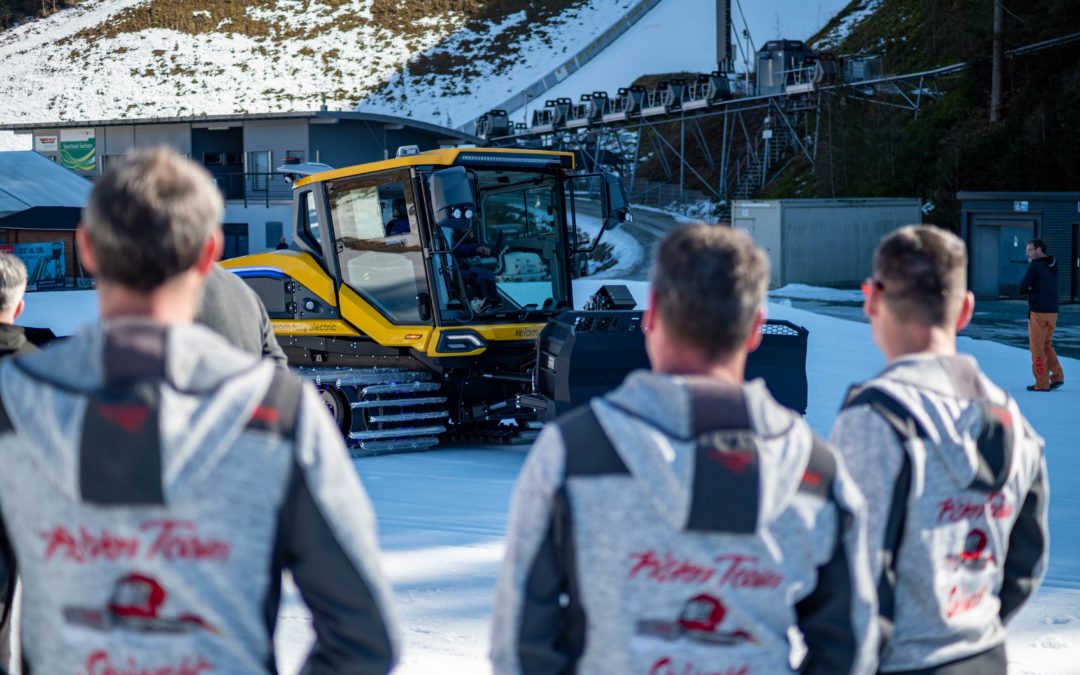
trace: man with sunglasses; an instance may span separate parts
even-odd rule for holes
[[[975,299],[967,289],[967,253],[961,239],[935,227],[907,226],[885,237],[875,252],[872,277],[864,283],[864,310],[870,321],[874,340],[889,364],[868,382],[852,389],[830,437],[867,500],[869,541],[878,591],[883,644],[878,672],[945,675],[990,675],[1006,673],[1005,626],[1039,585],[1045,572],[1048,552],[1047,491],[1042,439],[1030,428],[1013,399],[984,375],[973,358],[956,353],[956,334],[970,322]]]

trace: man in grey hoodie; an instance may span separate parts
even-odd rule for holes
[[[205,283],[195,321],[218,333],[232,345],[242,351],[269,359],[281,368],[288,368],[287,358],[276,339],[268,313],[259,296],[243,281],[233,273],[215,264]]]
[[[769,262],[745,234],[728,228],[701,225],[675,230],[660,245],[649,308],[643,319],[652,372],[634,372],[618,390],[548,425],[530,451],[513,496],[507,545],[495,603],[492,658],[496,673],[607,673],[658,675],[693,673],[859,673],[872,668],[875,637],[873,591],[865,545],[862,500],[831,449],[818,439],[798,415],[774,402],[761,381],[743,383],[746,356],[759,344]]]
[[[975,302],[966,285],[967,255],[962,240],[936,227],[903,227],[882,240],[874,256],[873,276],[864,284],[865,305],[875,341],[889,362],[884,371],[862,386],[852,389],[830,437],[868,500],[868,527],[879,594],[884,645],[879,672],[948,675],[989,675],[1006,672],[1004,625],[1037,588],[1045,572],[1048,551],[1047,488],[1042,439],[1028,426],[1015,401],[983,374],[972,357],[956,354],[956,333],[970,322]]]
[[[314,389],[271,362],[239,351],[208,329],[193,324],[200,289],[222,247],[220,195],[205,170],[164,148],[137,152],[103,176],[92,191],[77,235],[82,263],[97,277],[101,322],[37,353],[0,364],[0,590],[2,596],[18,569],[23,589],[21,647],[29,671],[44,673],[276,673],[272,641],[283,572],[288,569],[312,613],[316,638],[305,673],[385,673],[394,665],[396,650],[388,587],[379,568],[373,513],[339,434]]]

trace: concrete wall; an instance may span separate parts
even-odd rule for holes
[[[282,222],[282,231],[287,240],[291,242],[292,236],[292,203],[272,204],[268,207],[263,205],[250,205],[245,208],[242,203],[226,203],[224,223],[246,223],[248,227],[248,239],[249,253],[261,252],[274,248],[278,241],[267,241],[267,223],[274,222]]]
[[[922,223],[921,202],[917,199],[877,200],[783,200],[782,249],[783,284],[794,283],[835,286],[856,286],[871,273],[873,251],[884,235],[904,225]]]
[[[883,235],[901,226],[921,222],[921,202],[917,199],[789,199],[770,201],[736,201],[733,210],[733,226],[747,231],[769,256],[772,268],[770,286],[774,288],[793,283],[845,287],[856,286],[870,274],[873,252]]]
[[[314,160],[309,156],[308,119],[284,119],[282,120],[255,120],[243,122],[243,147],[246,152],[272,151],[270,171],[283,164],[287,151],[303,151],[305,161]],[[248,171],[254,170],[249,167]]]
[[[421,151],[438,149],[438,136],[415,129],[398,129],[381,123],[343,119],[335,124],[310,124],[311,161],[318,161],[337,168],[377,161],[395,157],[397,148],[404,145],[417,145]]]
[[[104,135],[104,144],[99,150],[105,155],[126,155],[133,151],[135,147],[135,134],[133,126],[122,126],[118,127],[106,127],[103,129]]]
[[[190,125],[185,123],[163,124],[134,125],[134,147],[140,148],[164,145],[169,147],[182,154],[191,156],[191,142]]]

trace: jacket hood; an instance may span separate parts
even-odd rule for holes
[[[161,399],[161,411],[167,406],[171,413],[158,419],[160,447],[170,449],[162,458],[163,488],[167,491],[205,474],[198,471],[221,457],[219,451],[248,419],[267,384],[272,366],[233,348],[210,330],[190,324],[165,326],[146,319],[125,317],[85,327],[69,339],[50,344],[38,353],[6,360],[0,367],[0,388],[5,406],[19,433],[36,444],[35,452],[60,491],[75,497],[80,491],[80,457],[90,401],[106,401],[127,387],[144,393],[152,389]],[[131,400],[125,391],[117,400]],[[130,414],[112,409],[110,415]]]
[[[1014,449],[1017,438],[1024,435],[1037,437],[1024,420],[1016,403],[981,372],[974,359],[966,355],[939,356],[933,355],[915,355],[900,358],[887,368],[875,382],[905,405],[920,425],[927,451],[937,454],[958,488],[992,492],[1000,488],[1014,472]]]
[[[809,456],[813,434],[799,416],[776,402],[759,379],[739,386],[721,383],[711,378],[662,375],[640,370],[629,376],[621,387],[593,404],[593,409],[625,466],[657,511],[677,530],[694,529],[692,521],[695,500],[704,497],[700,492],[720,489],[714,480],[697,487],[695,478],[709,469],[708,461],[724,465],[735,481],[731,486],[757,503],[747,504],[746,512],[754,514],[748,526],[754,530],[783,512],[798,487]],[[720,449],[708,449],[706,461],[698,448],[706,436],[720,436]]]
[[[1044,265],[1050,268],[1056,267],[1056,259],[1051,255],[1047,255],[1033,261]]]
[[[20,358],[20,368],[32,376],[64,388],[85,391],[97,390],[106,384],[107,362],[112,358],[113,344],[120,340],[125,358],[155,358],[146,351],[154,349],[152,342],[138,337],[153,331],[164,330],[164,380],[177,390],[199,392],[211,391],[222,382],[257,365],[257,359],[234,348],[223,338],[206,328],[195,324],[180,324],[165,326],[145,317],[120,317],[84,327],[70,338],[49,345],[38,353]]]
[[[0,354],[5,354],[16,353],[22,350],[26,350],[29,343],[25,335],[23,327],[11,324],[0,323]]]

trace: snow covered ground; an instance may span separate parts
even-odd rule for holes
[[[394,585],[406,647],[398,673],[409,674],[471,674],[488,672],[486,653],[495,576],[501,556],[509,496],[525,454],[524,447],[453,447],[431,452],[357,460],[356,466],[377,510],[385,568]],[[1051,563],[1045,585],[1011,625],[1008,645],[1011,673],[1023,675],[1076,673],[1080,662],[1080,496],[1080,455],[1073,416],[1080,407],[1080,386],[1072,384],[1080,374],[1080,359],[1062,359],[1065,372],[1075,374],[1065,388],[1048,395],[1024,391],[1030,376],[1026,350],[962,337],[959,349],[976,356],[989,375],[1016,397],[1036,429],[1046,438],[1051,487]],[[871,341],[869,326],[769,303],[769,315],[802,324],[810,330],[808,361],[810,397],[807,419],[816,430],[826,435],[847,385],[873,375],[884,363]],[[96,300],[91,292],[59,292],[28,295],[26,325],[50,325],[58,334],[94,317]],[[276,639],[282,673],[297,673],[311,639],[310,618],[294,589],[288,588],[282,607]],[[575,281],[575,294],[581,302],[607,280]],[[647,282],[624,282],[643,306],[648,292]],[[832,290],[803,288],[800,297],[831,299]]]
[[[633,235],[627,232],[625,228],[618,228],[604,232],[600,243],[610,245],[612,249],[612,255],[617,261],[615,265],[592,275],[591,279],[617,279],[623,276],[640,262],[645,254],[643,247]],[[599,217],[577,213],[577,224],[582,233],[587,234],[593,242],[600,232],[601,222]]]
[[[769,291],[769,298],[782,298],[825,301],[832,302],[862,302],[863,296],[860,290],[854,289],[837,289],[808,286],[803,284],[789,284],[780,288]]]
[[[841,44],[848,35],[880,7],[882,0],[858,0],[858,4],[853,9],[842,21],[818,41],[815,46],[821,49],[834,49]]]

